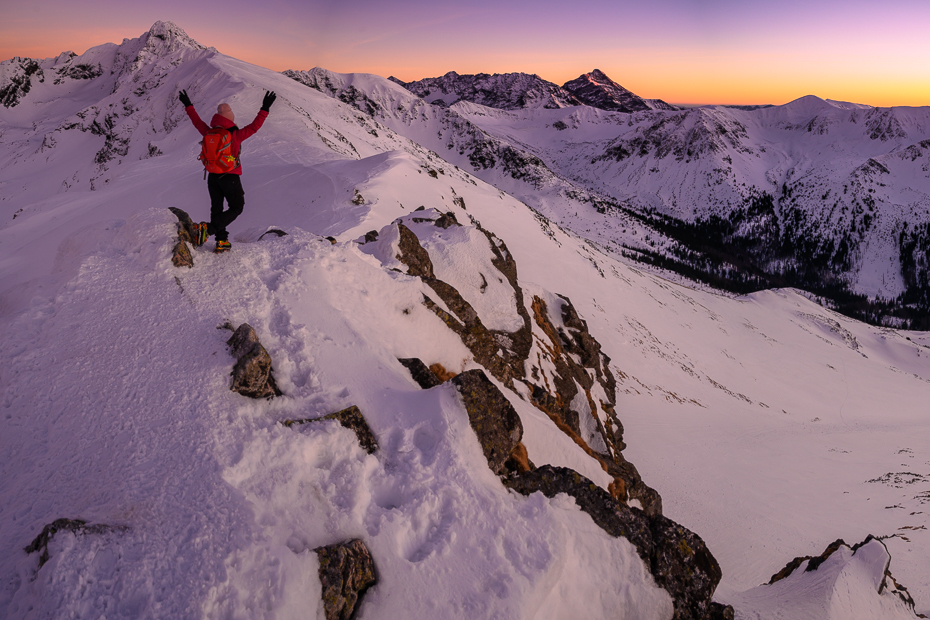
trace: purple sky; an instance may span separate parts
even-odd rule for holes
[[[107,1],[16,0],[3,6],[0,28],[0,57],[48,57],[70,49],[79,53],[94,45],[140,36],[157,20],[174,21],[193,38],[224,53],[275,70],[323,67],[340,72],[367,72],[409,80],[440,75],[452,69],[460,73],[523,71],[561,84],[597,67],[639,95],[679,103],[783,103],[807,94],[875,105],[930,105],[930,37],[923,31],[930,22],[930,3],[925,0],[843,1],[664,0],[638,1],[473,0],[467,4],[443,0],[407,0],[403,2],[356,0],[299,2],[295,0],[239,1],[210,4],[176,0],[142,3]]]

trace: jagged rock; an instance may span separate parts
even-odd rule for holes
[[[368,549],[361,540],[356,539],[315,549],[320,563],[319,576],[323,589],[322,596],[326,620],[349,620],[355,613],[366,590],[377,583],[376,571],[373,559]]]
[[[655,549],[651,565],[651,571],[657,583],[672,595],[675,606],[674,618],[702,620],[708,615],[712,596],[722,576],[722,572],[719,565],[700,537],[696,534],[662,515],[650,519]]]
[[[438,377],[418,358],[399,358],[398,361],[408,369],[415,382],[423,389],[429,389],[442,383]]]
[[[184,210],[174,207],[169,207],[169,210],[177,217],[179,226],[179,237],[190,243],[194,235],[194,222]]]
[[[249,324],[243,323],[235,331],[232,337],[227,341],[232,353],[237,359],[232,374],[231,390],[252,398],[271,398],[282,394],[277,387],[272,374],[272,362],[271,357],[259,341],[257,334]]]
[[[475,431],[491,470],[499,475],[507,472],[506,464],[522,439],[523,429],[521,420],[513,407],[501,391],[490,381],[482,370],[478,369],[461,373],[451,380],[461,394],[471,427]]]
[[[174,213],[178,220],[178,240],[172,251],[172,263],[177,267],[193,267],[193,258],[188,245],[192,241],[194,233],[194,224],[189,215],[184,211],[178,208],[172,207],[168,209]]]
[[[640,511],[625,505],[589,479],[569,468],[548,465],[543,465],[532,471],[511,476],[503,479],[505,486],[523,495],[529,495],[537,491],[541,492],[547,497],[554,497],[560,493],[565,493],[574,498],[580,509],[589,514],[596,524],[612,536],[625,538],[633,543],[643,561],[650,565],[654,550],[653,538],[648,518]]]
[[[128,529],[124,526],[112,526],[104,524],[94,524],[88,525],[84,520],[61,518],[45,526],[42,531],[24,550],[28,554],[40,551],[38,568],[40,569],[49,559],[48,544],[57,532],[64,530],[79,534],[101,534],[113,531],[122,531]]]
[[[400,233],[400,238],[398,248],[400,253],[396,258],[408,266],[408,274],[425,278],[434,278],[433,268],[431,260],[427,251],[421,246],[417,237],[410,229],[402,224],[398,224],[398,228]]]
[[[443,300],[451,314],[426,296],[423,303],[441,318],[462,340],[472,353],[477,361],[506,386],[512,387],[514,377],[522,377],[524,373],[524,362],[528,356],[532,341],[528,314],[523,307],[522,291],[517,283],[516,266],[504,243],[492,234],[478,227],[487,237],[493,254],[492,263],[513,287],[518,310],[525,326],[516,332],[506,332],[488,329],[482,322],[478,314],[453,286],[435,277],[429,254],[420,244],[415,234],[403,224],[397,223],[400,234],[397,259],[408,266],[408,274],[418,276]]]
[[[544,465],[534,470],[513,474],[502,479],[506,486],[525,496],[538,491],[551,498],[563,492],[573,497],[580,509],[590,515],[594,522],[612,536],[625,538],[631,542],[659,585],[673,597],[676,620],[703,620],[709,613],[713,593],[721,577],[719,566],[701,539],[696,534],[660,515],[651,517],[643,511],[628,506],[582,475],[568,468]]]
[[[281,423],[287,427],[328,420],[338,421],[342,426],[354,432],[361,447],[366,450],[369,454],[373,454],[378,448],[378,444],[373,432],[357,406],[353,405],[345,409],[319,418],[313,418],[294,420],[286,420]]]
[[[172,262],[175,267],[184,267],[193,268],[193,257],[187,244],[184,240],[179,239],[173,248],[172,253]]]
[[[843,539],[838,539],[828,545],[824,551],[818,556],[803,556],[797,557],[792,560],[783,568],[772,576],[767,584],[771,585],[787,577],[800,567],[805,562],[809,562],[805,572],[814,571],[835,552],[842,546],[848,546]]]
[[[534,295],[532,306],[534,321],[545,335],[545,339],[537,337],[540,351],[550,366],[549,370],[532,363],[531,376],[523,380],[530,388],[530,402],[546,414],[593,458],[597,460],[615,480],[610,489],[619,500],[637,500],[648,516],[661,515],[662,504],[660,495],[643,482],[636,468],[624,458],[623,427],[614,410],[616,402],[616,382],[610,370],[610,359],[601,350],[600,345],[589,332],[586,322],[581,318],[567,297],[559,295],[561,325],[557,328],[550,319],[546,301]],[[582,416],[586,416],[585,425],[596,430],[594,437],[601,443],[596,451],[589,442],[592,436],[582,437]],[[598,383],[604,399],[594,399],[594,389]],[[579,395],[588,406],[580,411],[576,410]]]

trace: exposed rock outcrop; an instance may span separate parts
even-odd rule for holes
[[[408,274],[420,277],[438,296],[444,307],[429,297],[424,297],[424,304],[445,322],[461,339],[479,364],[504,385],[513,389],[515,380],[524,383],[528,388],[531,403],[549,416],[555,424],[603,467],[616,480],[611,488],[615,496],[625,501],[636,500],[649,515],[657,515],[662,513],[661,496],[643,482],[636,468],[623,457],[623,427],[615,412],[616,382],[610,370],[610,361],[568,298],[555,295],[552,309],[540,296],[534,296],[531,305],[533,319],[527,311],[522,288],[519,284],[516,263],[505,244],[492,233],[476,226],[486,237],[493,256],[492,264],[502,282],[507,282],[513,292],[516,310],[524,327],[512,332],[488,329],[475,309],[455,287],[436,277],[430,256],[413,231],[398,221],[399,238],[396,259],[408,267]],[[425,216],[411,218],[415,223],[438,222]]]
[[[124,526],[114,526],[103,524],[92,524],[88,525],[85,521],[77,519],[60,518],[45,526],[41,532],[24,550],[28,554],[39,552],[39,570],[49,559],[48,545],[52,538],[60,531],[69,531],[77,535],[100,534],[116,531],[124,531],[128,529]]]
[[[361,447],[371,454],[377,451],[379,443],[363,415],[357,406],[353,405],[345,409],[322,417],[282,421],[283,425],[289,427],[310,423],[331,420],[337,421],[344,427],[354,432]]]
[[[348,620],[353,617],[366,590],[377,583],[375,565],[369,550],[361,540],[356,539],[315,549],[320,563],[319,575],[323,590],[322,595],[326,620]]]
[[[450,380],[461,394],[471,427],[475,431],[491,470],[500,475],[508,472],[507,465],[522,439],[523,429],[519,416],[504,394],[490,381],[483,371],[477,369],[461,373]]]
[[[650,569],[658,585],[668,591],[674,602],[676,619],[704,620],[711,612],[711,597],[722,575],[719,565],[698,535],[660,515],[651,516],[618,500],[590,480],[570,469],[545,465],[534,470],[515,474],[504,479],[504,485],[526,496],[538,491],[551,498],[563,492],[574,498],[580,509],[589,514],[596,524],[612,536],[626,538],[635,546],[639,555]]]
[[[188,244],[192,244],[194,232],[193,228],[194,224],[189,215],[183,210],[173,207],[168,207],[178,219],[178,239],[172,250],[172,263],[177,267],[193,267],[193,258]]]
[[[541,332],[534,333],[534,350],[529,362],[531,368],[530,375],[524,381],[530,389],[531,402],[546,414],[608,472],[616,480],[611,491],[623,501],[636,499],[648,514],[657,515],[662,513],[661,496],[643,482],[636,468],[623,457],[623,427],[615,412],[616,396],[616,382],[610,370],[610,359],[601,350],[600,345],[590,333],[586,324],[567,297],[558,295],[556,300],[560,306],[553,314],[543,298],[534,295],[532,306],[534,322]]]
[[[232,374],[231,390],[252,398],[271,398],[282,395],[276,384],[272,372],[272,360],[266,349],[262,346],[254,329],[246,323],[242,323],[235,331],[233,335],[227,342],[233,355],[237,358]]]
[[[407,368],[415,382],[423,389],[428,389],[440,385],[442,382],[430,368],[418,358],[399,358],[398,361]]]
[[[472,353],[477,361],[506,386],[513,387],[513,379],[524,376],[524,362],[528,356],[531,344],[529,317],[523,305],[522,291],[517,283],[516,265],[505,244],[492,233],[479,228],[486,235],[493,256],[492,263],[514,290],[517,309],[525,326],[515,332],[488,329],[470,303],[451,285],[435,277],[429,254],[421,245],[415,234],[404,224],[398,223],[400,238],[397,259],[408,267],[408,273],[422,278],[452,313],[448,312],[427,296],[423,303],[441,318],[462,340]]]
[[[630,539],[659,585],[668,591],[674,600],[676,619],[732,618],[732,608],[712,603],[711,597],[722,575],[718,564],[699,536],[662,515],[661,496],[642,481],[635,467],[624,458],[623,427],[616,415],[616,381],[610,369],[610,361],[568,298],[541,291],[528,302],[518,281],[516,261],[499,238],[477,226],[487,239],[493,256],[494,277],[513,292],[520,328],[511,332],[488,330],[477,310],[462,293],[477,301],[484,290],[460,290],[439,278],[427,248],[444,241],[421,226],[436,219],[425,216],[411,218],[417,233],[431,235],[424,246],[411,228],[399,221],[395,258],[407,267],[408,274],[422,278],[439,300],[425,295],[423,304],[441,318],[461,339],[473,356],[499,383],[513,390],[512,397],[525,396],[615,479],[607,491],[571,469],[546,465],[536,468],[522,443],[522,423],[505,394],[480,370],[465,371],[451,380],[462,396],[471,423],[490,467],[511,489],[527,495],[539,490],[549,497],[565,492],[610,535]],[[427,376],[421,386],[433,385],[433,379]]]

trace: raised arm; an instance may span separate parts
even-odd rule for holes
[[[178,97],[190,119],[195,127],[201,135],[205,135],[209,129],[199,116],[193,106],[190,99],[185,90],[181,90]]]

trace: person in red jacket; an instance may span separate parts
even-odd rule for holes
[[[244,207],[244,192],[241,182],[242,167],[238,160],[242,142],[256,133],[262,126],[277,96],[274,92],[266,91],[261,108],[253,122],[241,129],[235,125],[233,112],[228,103],[220,103],[209,127],[204,123],[195,110],[185,90],[181,90],[178,97],[194,126],[202,135],[206,135],[211,127],[222,127],[230,131],[232,156],[236,158],[236,167],[225,174],[209,173],[207,182],[211,203],[210,222],[201,222],[195,225],[197,234],[193,242],[198,246],[204,243],[209,235],[215,235],[216,243],[215,253],[227,252],[231,247],[228,237],[227,226],[241,214]],[[225,199],[228,209],[224,212],[223,205]]]

